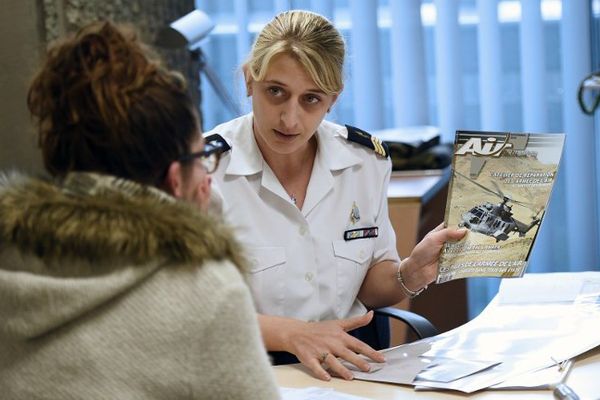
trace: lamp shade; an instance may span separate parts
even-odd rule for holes
[[[199,10],[193,10],[193,11],[178,19],[158,32],[155,42],[156,45],[167,48],[194,47],[214,29],[214,23],[207,14]]]

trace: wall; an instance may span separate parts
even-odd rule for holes
[[[10,0],[3,0],[0,18],[0,170],[15,168],[31,172],[39,172],[43,168],[36,144],[35,131],[26,106],[26,96],[28,84],[43,56],[47,43],[90,22],[102,18],[124,23],[131,23],[138,29],[143,40],[151,43],[159,29],[193,9],[194,0]],[[183,72],[190,83],[190,92],[198,105],[200,97],[197,63],[192,60],[187,50],[160,50],[168,65]]]
[[[41,5],[34,1],[4,0],[0,17],[0,170],[16,167],[30,171],[40,170],[41,162],[35,144],[34,132],[25,103],[28,83],[37,66],[43,44],[43,29],[40,17],[41,13]]]

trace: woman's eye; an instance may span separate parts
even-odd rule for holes
[[[305,101],[309,104],[318,104],[321,100],[318,96],[312,95],[308,95],[305,97]]]
[[[281,88],[277,87],[271,87],[267,88],[267,90],[268,93],[273,96],[279,96],[283,95],[283,91]]]

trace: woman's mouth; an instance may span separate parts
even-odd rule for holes
[[[297,133],[288,133],[273,129],[273,131],[278,139],[286,141],[291,141],[293,140],[301,134]]]

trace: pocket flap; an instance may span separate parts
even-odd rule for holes
[[[285,251],[285,247],[249,247],[247,250],[248,260],[250,264],[250,273],[256,273],[275,266],[282,264],[286,262]]]
[[[341,240],[333,241],[333,248],[335,256],[343,258],[362,264],[371,258],[374,245],[373,240],[365,240],[349,241]]]

